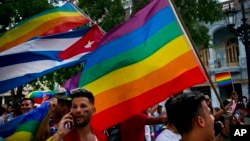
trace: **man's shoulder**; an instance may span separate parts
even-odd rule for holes
[[[156,139],[156,141],[164,141],[162,140],[168,141],[166,140],[173,141],[179,141],[181,138],[182,137],[178,134],[174,133],[168,129],[164,129],[158,136]]]

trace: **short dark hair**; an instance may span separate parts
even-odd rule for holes
[[[170,105],[173,99],[173,97],[169,97],[171,98],[168,98],[164,105],[166,110],[167,116],[168,114]],[[172,122],[170,118],[170,122],[168,117],[168,122],[169,122],[173,123]]]
[[[203,114],[202,109],[202,102],[205,101],[205,98],[203,94],[199,93],[189,92],[190,93],[185,93],[181,94],[174,98],[166,104],[168,104],[166,107],[168,118],[168,120],[174,124],[180,134],[186,133],[190,131],[193,127],[193,122],[195,118],[199,115]]]
[[[56,98],[59,104],[60,103],[66,103],[67,107],[71,107],[71,98],[68,91],[63,92],[57,93],[52,96],[52,98]]]
[[[59,92],[61,93],[57,93],[53,95],[53,99],[54,98],[58,99],[58,102],[64,102],[69,101],[72,99],[69,97],[69,93],[67,92]]]
[[[23,98],[21,101],[21,105],[22,103],[22,102],[26,100],[30,100],[32,105],[34,106],[35,103],[33,99],[29,98]]]
[[[70,92],[72,100],[75,98],[84,97],[88,98],[90,103],[92,103],[94,106],[94,97],[92,93],[93,92],[91,92],[88,90],[84,88],[77,88],[70,91]]]

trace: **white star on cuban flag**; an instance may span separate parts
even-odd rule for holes
[[[94,51],[97,45],[97,44],[101,39],[104,35],[104,34],[97,25],[94,25],[89,31],[76,42],[69,47],[65,50],[58,54],[58,58],[60,58],[62,60],[68,59],[81,54],[83,55],[91,52]]]

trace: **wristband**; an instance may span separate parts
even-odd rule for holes
[[[58,131],[54,134],[58,134],[61,139],[63,137],[63,133]]]

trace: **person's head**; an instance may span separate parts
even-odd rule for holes
[[[69,99],[66,92],[63,92],[55,94],[52,98],[52,100],[55,99],[57,100],[57,105],[55,107],[54,114],[55,116],[60,118],[64,116],[65,114],[69,112],[69,109],[71,105],[71,99]]]
[[[21,112],[22,114],[26,113],[30,111],[34,108],[34,101],[32,99],[28,98],[25,98],[21,100]]]
[[[7,108],[7,113],[9,113],[14,110],[14,109],[12,105],[8,105]]]
[[[4,107],[0,106],[0,116],[2,116],[6,111],[6,109]]]
[[[248,98],[246,96],[242,96],[242,101],[243,103],[247,103],[248,102]]]
[[[212,107],[212,102],[210,97],[208,96],[210,95],[204,94],[205,100],[208,106],[208,107]]]
[[[162,105],[158,105],[157,108],[157,113],[159,113],[159,115],[162,111],[162,107],[163,109]]]
[[[92,116],[95,112],[94,101],[94,97],[92,93],[86,89],[82,88],[79,88],[71,90],[70,94],[71,94],[72,101],[72,105],[71,110],[74,122],[74,125],[79,128],[84,127],[89,124]]]
[[[238,100],[238,95],[236,91],[232,91],[230,99],[231,98],[233,100]]]
[[[176,96],[178,97],[173,98],[167,109],[168,120],[172,122],[175,126],[179,132],[184,138],[192,134],[200,134],[203,139],[201,139],[205,141],[207,140],[211,141],[214,137],[214,119],[206,102],[204,95],[199,93],[196,94],[192,92],[188,93],[186,93]]]

